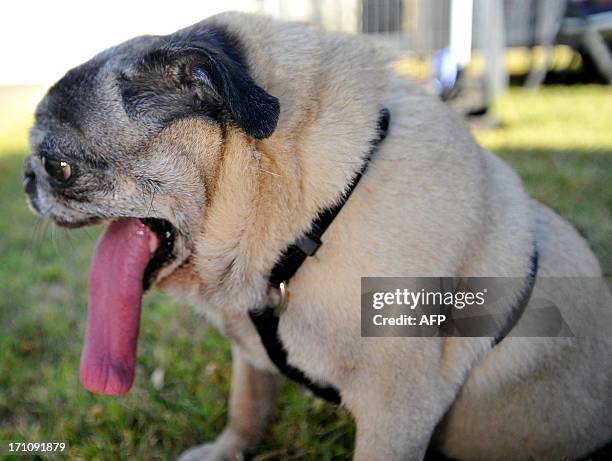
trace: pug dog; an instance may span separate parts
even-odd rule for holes
[[[142,291],[154,286],[195,307],[232,342],[233,368],[228,425],[216,440],[187,450],[180,460],[234,460],[259,441],[272,414],[281,378],[248,314],[280,296],[268,277],[286,248],[307,232],[321,211],[336,204],[366,160],[383,107],[392,115],[387,137],[379,145],[361,181],[329,227],[318,252],[304,262],[289,283],[287,302],[278,320],[278,335],[290,364],[314,382],[333,386],[357,423],[355,461],[422,460],[430,443],[446,456],[463,460],[577,459],[605,444],[612,436],[612,339],[507,337],[494,347],[490,338],[443,337],[421,338],[366,338],[360,332],[360,276],[459,276],[528,277],[536,245],[540,277],[565,276],[601,277],[600,266],[586,243],[565,220],[527,196],[517,175],[500,160],[476,144],[463,123],[441,103],[393,71],[383,50],[361,38],[323,32],[316,28],[247,14],[223,13],[168,36],[140,36],[105,51],[69,72],[47,92],[37,109],[31,136],[32,153],[25,162],[25,188],[32,210],[60,226],[73,228],[104,222],[109,224],[96,246],[91,263],[88,320],[80,371],[82,385],[94,392],[116,395],[127,393],[134,378]],[[609,291],[594,301],[609,306]]]

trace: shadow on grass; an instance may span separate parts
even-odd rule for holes
[[[574,225],[590,244],[600,261],[603,270],[606,275],[612,275],[612,152],[604,151],[580,150],[565,151],[553,150],[513,150],[498,150],[497,154],[514,168],[520,175],[530,195],[551,208]]]
[[[23,155],[0,155],[0,250],[2,257],[0,268],[0,434],[0,440],[46,440],[67,441],[70,445],[69,457],[88,459],[130,459],[165,460],[193,444],[213,439],[223,427],[226,416],[226,397],[230,376],[230,353],[226,342],[190,312],[157,293],[148,294],[143,311],[137,374],[135,388],[124,399],[91,395],[78,385],[78,364],[84,327],[89,256],[100,229],[74,231],[69,234],[37,221],[26,207],[22,192],[21,175]],[[498,153],[521,174],[530,193],[571,221],[590,242],[608,274],[612,274],[612,189],[612,154],[586,151],[502,150]],[[258,449],[257,460],[286,459],[348,459],[352,450],[354,430],[350,417],[303,392],[296,386],[288,384],[283,394],[276,420],[266,440]],[[164,375],[163,386],[154,386],[150,378],[156,370]]]

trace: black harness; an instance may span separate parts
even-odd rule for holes
[[[390,113],[387,108],[383,108],[380,112],[377,129],[377,137],[371,141],[371,148],[362,165],[355,175],[349,187],[336,204],[322,211],[313,222],[310,230],[294,243],[285,249],[280,259],[272,269],[269,279],[270,285],[279,289],[281,294],[281,300],[280,305],[268,305],[261,309],[254,309],[249,311],[249,315],[272,362],[283,374],[294,381],[307,387],[316,395],[332,403],[339,404],[341,399],[338,389],[330,385],[325,385],[316,382],[307,377],[304,372],[288,363],[287,352],[283,345],[278,333],[279,322],[286,299],[286,285],[307,258],[314,255],[322,244],[321,237],[340,211],[358,184],[382,141],[386,138],[389,129]],[[537,252],[533,253],[531,270],[526,288],[517,307],[512,312],[507,323],[502,330],[493,340],[493,346],[503,339],[516,323],[521,316],[530,298],[537,271]]]
[[[534,247],[530,263],[530,271],[527,277],[525,286],[522,291],[518,302],[512,309],[506,322],[496,336],[492,338],[492,343],[493,347],[503,340],[510,332],[517,323],[523,314],[530,300],[535,285],[538,269],[538,261],[539,257],[537,248],[534,244]]]

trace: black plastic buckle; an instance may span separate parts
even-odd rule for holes
[[[323,244],[317,237],[313,238],[307,235],[302,236],[295,244],[302,252],[308,256],[314,256],[319,248]]]

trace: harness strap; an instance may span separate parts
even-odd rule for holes
[[[341,398],[338,390],[334,386],[328,385],[323,385],[313,381],[305,375],[303,371],[289,364],[287,357],[287,353],[278,334],[278,327],[280,318],[272,307],[267,307],[260,311],[249,311],[250,318],[256,329],[272,363],[286,376],[290,379],[310,389],[315,395],[335,404],[340,404]]]
[[[272,269],[269,280],[272,285],[277,286],[290,280],[308,256],[314,256],[322,244],[321,237],[336,217],[357,186],[368,167],[381,142],[385,139],[388,133],[390,118],[390,111],[384,107],[380,112],[377,130],[377,136],[371,143],[371,148],[347,190],[341,197],[336,204],[322,211],[313,223],[310,230],[284,251],[280,259]]]
[[[505,324],[495,337],[492,338],[492,347],[494,347],[502,341],[510,332],[522,316],[528,304],[534,289],[538,270],[538,264],[539,256],[537,248],[534,243],[534,249],[531,258],[530,272],[527,278],[526,284],[522,291],[521,295],[518,302],[514,307],[507,319]]]
[[[270,284],[277,287],[290,280],[300,267],[307,257],[315,255],[322,242],[321,238],[340,211],[360,181],[380,144],[387,137],[390,120],[390,111],[384,107],[380,112],[377,129],[377,136],[371,143],[371,148],[348,188],[337,203],[321,212],[313,223],[310,230],[284,251],[281,257],[272,270],[269,279]],[[337,405],[342,401],[339,392],[334,386],[322,385],[311,380],[300,370],[290,365],[287,359],[287,353],[278,334],[279,317],[278,306],[267,306],[260,310],[250,310],[249,315],[257,331],[270,359],[281,372],[294,381],[307,387],[316,395]]]

